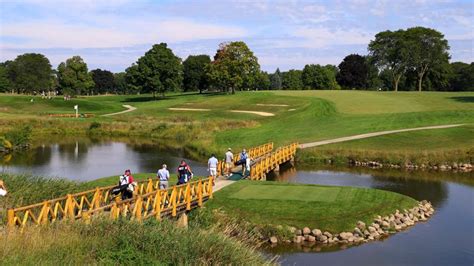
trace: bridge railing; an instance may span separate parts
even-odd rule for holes
[[[263,144],[256,147],[253,147],[249,149],[247,153],[250,157],[251,158],[257,158],[262,156],[272,151],[274,146],[272,141],[269,143]],[[218,171],[217,176],[222,176],[225,170],[225,162],[226,161],[222,160],[218,162]],[[233,164],[235,165],[240,159],[240,153],[234,155]]]
[[[134,198],[112,203],[83,213],[82,218],[87,222],[94,216],[108,211],[111,219],[118,219],[122,217],[140,221],[149,218],[154,217],[158,220],[165,216],[176,216],[179,212],[192,210],[190,209],[202,206],[204,201],[213,197],[213,179],[210,177],[206,179],[191,182],[164,190],[157,190],[138,196]]]
[[[72,194],[67,194],[66,196],[44,201],[40,203],[30,205],[17,208],[11,208],[7,210],[7,222],[9,226],[24,226],[31,223],[38,225],[62,219],[77,219],[81,217],[83,212],[91,211],[107,204],[115,198],[115,197],[110,194],[110,190],[117,186],[113,186],[98,187],[94,189]],[[134,192],[135,196],[146,194],[156,190],[159,185],[159,181],[151,179],[138,182],[138,185]]]
[[[294,159],[298,145],[297,142],[289,145],[279,148],[275,151],[262,157],[256,161],[254,163],[251,168],[250,175],[250,180],[261,180],[265,178],[266,174],[274,169],[279,165],[291,160]]]

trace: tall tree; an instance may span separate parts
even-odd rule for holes
[[[259,90],[269,90],[271,86],[270,76],[267,72],[261,71],[257,77],[257,80],[256,85],[254,89]]]
[[[304,87],[302,79],[302,70],[295,70],[291,69],[291,70],[282,73],[282,88],[286,90],[298,90],[303,88]]]
[[[455,62],[450,64],[451,74],[449,78],[450,90],[455,91],[474,91],[474,61],[468,64],[461,62]]]
[[[90,91],[94,86],[94,82],[91,75],[88,71],[87,65],[80,56],[74,56],[68,59],[64,62],[60,63],[58,67],[58,78],[59,86],[64,94],[75,94],[79,95],[85,93],[90,93]]]
[[[129,67],[126,69],[125,74],[125,81],[127,86],[126,89],[127,93],[132,93],[130,92],[137,93],[141,93],[142,91],[143,84],[142,77],[139,71],[138,65],[134,63]]]
[[[167,43],[159,43],[161,44],[156,44],[140,58],[137,60],[139,79],[140,83],[136,85],[141,86],[141,91],[146,93],[151,92],[155,98],[155,93],[161,93],[164,98],[164,96],[166,91],[178,91],[182,85],[182,77],[183,67],[181,63],[181,59],[175,55],[171,49],[167,47]]]
[[[6,92],[10,90],[11,86],[11,84],[8,76],[7,67],[5,63],[1,63],[0,66],[0,92]]]
[[[275,72],[275,73],[272,74],[270,78],[271,85],[271,89],[274,90],[281,90],[282,86],[282,78],[281,73],[278,67]]]
[[[234,94],[236,90],[241,90],[244,88],[249,88],[255,85],[255,82],[260,73],[260,66],[257,58],[244,42],[239,41],[237,42],[223,43],[219,45],[219,47],[209,68],[209,77],[214,86],[227,90]]]
[[[101,94],[102,93],[109,93],[113,92],[115,88],[115,84],[114,75],[113,73],[107,70],[96,69],[91,71],[92,78],[95,84],[95,93]]]
[[[328,89],[338,89],[340,88],[336,81],[337,70],[334,66],[328,65],[324,66],[311,64],[312,65],[305,65],[302,74],[302,80],[304,85],[306,89],[321,89],[319,90]]]
[[[26,54],[20,55],[12,62],[8,64],[7,72],[12,85],[18,93],[32,93],[50,89],[51,79],[53,74],[50,62],[43,54],[27,53]]]
[[[370,41],[368,48],[370,55],[374,61],[381,70],[388,69],[387,73],[391,73],[393,86],[395,91],[398,91],[399,82],[409,65],[409,48],[405,39],[405,30],[399,30],[394,32],[388,31],[381,32],[375,35],[375,40]]]
[[[114,88],[117,94],[127,94],[129,93],[127,89],[126,74],[125,72],[118,72],[120,73],[115,73],[113,74],[114,78]]]
[[[192,91],[199,90],[199,93],[202,93],[203,90],[208,89],[209,85],[209,80],[207,74],[207,70],[209,65],[211,61],[210,57],[207,55],[190,55],[183,63],[183,83],[185,91]]]
[[[414,27],[406,30],[404,39],[408,46],[408,57],[409,67],[416,71],[418,79],[418,90],[421,91],[423,79],[428,71],[435,66],[442,64],[448,64],[449,59],[450,57],[448,52],[449,48],[448,41],[445,39],[443,34],[433,29],[421,27]]]
[[[336,78],[338,83],[344,88],[351,89],[363,89],[367,88],[368,80],[368,65],[364,57],[357,54],[352,54],[345,57],[338,67],[339,68],[339,72]]]

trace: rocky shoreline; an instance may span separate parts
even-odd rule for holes
[[[293,239],[286,239],[281,241],[282,243],[309,244],[320,244],[324,245],[347,244],[358,244],[376,240],[403,230],[411,226],[415,225],[415,223],[425,221],[434,214],[434,209],[429,201],[420,201],[418,205],[408,210],[404,209],[401,213],[398,209],[395,213],[385,216],[377,216],[374,220],[372,224],[368,225],[361,221],[357,222],[353,231],[349,232],[332,233],[318,229],[311,229],[307,227],[299,229],[293,227],[289,228],[293,235]],[[277,244],[280,240],[276,236],[272,236],[268,241],[273,245]]]
[[[358,166],[374,168],[384,168],[404,169],[413,170],[424,169],[442,171],[466,172],[469,172],[473,170],[473,165],[469,163],[457,163],[447,164],[449,163],[441,164],[417,164],[408,162],[404,164],[382,163],[375,161],[364,161],[350,160],[349,163],[352,166]]]

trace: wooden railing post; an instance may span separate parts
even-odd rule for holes
[[[65,205],[65,217],[71,219],[71,220],[74,219],[74,209],[75,205],[74,204],[74,200],[71,194],[67,194],[67,197]]]
[[[161,206],[162,198],[161,196],[162,190],[157,190],[156,194],[155,195],[155,200],[153,208],[155,212],[155,216],[157,220],[161,220]],[[167,190],[163,190],[165,191],[166,194],[167,192]]]
[[[8,208],[7,213],[7,222],[9,227],[14,227],[16,225],[15,220],[15,213],[14,209],[10,208]]]
[[[208,180],[208,185],[207,183],[208,189],[209,199],[212,199],[213,197],[213,177],[211,176]]]
[[[190,183],[187,183],[187,184],[185,192],[186,208],[188,211],[191,210],[191,199],[192,201],[191,192],[191,187]]]
[[[135,205],[133,210],[132,213],[132,217],[133,217],[138,221],[142,221],[142,220],[143,200],[142,195],[138,195],[135,201]]]

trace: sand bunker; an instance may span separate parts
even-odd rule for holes
[[[280,107],[286,107],[290,105],[282,104],[255,104],[258,106],[265,106]]]
[[[178,111],[202,111],[200,112],[205,111],[211,111],[211,109],[207,109],[191,108],[168,108],[169,110]]]
[[[241,113],[247,113],[254,114],[267,117],[270,116],[274,116],[274,114],[272,113],[266,112],[254,111],[238,110],[230,110],[230,112]]]

